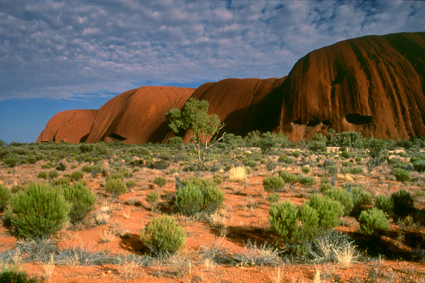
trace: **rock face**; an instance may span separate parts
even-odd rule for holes
[[[75,110],[58,113],[49,122],[37,141],[99,142],[121,141],[128,143],[164,142],[172,135],[164,114],[173,108],[181,108],[190,96],[209,101],[209,113],[216,113],[226,125],[224,131],[242,136],[254,130],[282,132],[294,141],[311,138],[316,133],[326,133],[329,128],[333,128],[336,132],[349,131],[361,131],[364,136],[388,139],[407,139],[411,136],[425,136],[425,32],[421,33],[403,33],[380,36],[368,36],[344,41],[313,51],[298,61],[287,77],[266,79],[227,79],[214,83],[205,83],[197,89],[169,87],[143,87],[125,92],[110,100],[98,110]]]
[[[215,113],[226,125],[224,129],[226,132],[244,136],[249,132],[256,130],[260,130],[261,132],[272,131],[278,127],[282,102],[282,95],[276,91],[284,82],[286,77],[279,79],[275,78],[265,79],[227,79],[214,83],[207,83],[199,87],[191,96],[201,100],[206,100],[210,103],[209,113]]]
[[[51,118],[47,124],[45,129],[41,133],[36,142],[50,141],[57,142],[63,141],[71,143],[78,143],[84,139],[84,136],[88,135],[93,122],[97,113],[97,110],[69,110],[67,111],[59,112]]]
[[[411,135],[421,136],[425,135],[425,33],[403,33],[380,36],[368,36],[344,41],[313,51],[298,61],[293,68],[279,91],[284,96],[281,109],[280,126],[275,130],[284,132],[291,140],[299,141],[303,138],[310,139],[316,132],[326,132],[330,127],[339,132],[352,130],[362,132],[364,136],[388,139],[408,139]]]
[[[99,109],[88,136],[85,142],[94,143],[100,141],[110,142],[115,141],[122,141],[129,144],[153,142],[163,142],[171,134],[164,114],[173,108],[181,108],[193,92],[192,88],[163,87],[145,86],[137,89],[130,90],[119,95],[110,100]]]

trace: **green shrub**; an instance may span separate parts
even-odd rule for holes
[[[399,168],[394,168],[391,172],[396,178],[397,181],[405,182],[410,181],[410,173],[406,170]]]
[[[136,186],[136,182],[133,180],[129,180],[125,183],[127,188],[131,188]]]
[[[96,196],[91,190],[90,188],[86,186],[82,183],[76,183],[72,186],[66,186],[62,187],[62,193],[66,201],[68,201],[72,206],[69,216],[72,223],[76,223],[84,219],[87,214],[95,208]]]
[[[338,167],[334,165],[332,167],[331,165],[328,169],[328,173],[331,175],[333,175],[337,173],[338,171]]]
[[[279,172],[279,176],[283,179],[285,183],[296,183],[297,181],[297,176],[288,172],[283,170]]]
[[[303,168],[302,166],[302,171],[304,174],[308,174],[311,170],[309,166],[304,166]]]
[[[80,144],[79,149],[82,153],[92,152],[94,149],[94,145],[92,144],[88,144],[82,143],[84,144]]]
[[[351,174],[362,174],[363,172],[363,168],[361,167],[355,167],[350,170]]]
[[[389,215],[391,214],[394,208],[394,204],[392,198],[384,195],[377,195],[375,199],[375,207],[383,211]]]
[[[42,171],[38,173],[37,178],[40,178],[47,179],[48,173],[44,171]]]
[[[340,202],[344,207],[344,213],[345,215],[349,215],[352,210],[354,206],[352,195],[347,191],[343,189],[333,188],[330,189],[323,192],[323,195],[328,197],[329,198]]]
[[[62,185],[69,186],[71,182],[71,179],[68,177],[64,177],[60,178],[54,181],[55,186],[59,186]]]
[[[219,174],[214,174],[213,178],[213,182],[218,185],[220,185],[223,181],[223,177]]]
[[[413,165],[416,171],[420,172],[424,172],[425,170],[425,160],[418,160],[413,162]]]
[[[34,164],[38,161],[37,160],[34,156],[30,156],[25,160],[30,164]]]
[[[85,164],[82,168],[82,171],[86,173],[91,173],[92,168],[90,166],[86,165]]]
[[[193,215],[198,212],[203,208],[204,203],[203,194],[201,190],[197,185],[193,184],[189,184],[184,187],[180,189],[176,192],[175,203],[179,210],[181,212],[185,215]]]
[[[311,186],[317,183],[317,181],[315,177],[314,176],[310,176],[300,175],[297,177],[297,181],[302,184],[304,185]]]
[[[344,210],[344,206],[338,201],[333,200],[327,197],[321,196],[315,194],[310,197],[309,201],[309,205],[316,210],[319,216],[319,227],[326,229],[330,229],[338,226],[340,222],[339,218],[343,215]]]
[[[28,278],[28,275],[25,273],[16,268],[12,268],[4,267],[3,268],[0,272],[0,282],[3,283],[39,283],[44,282],[44,280],[36,278]]]
[[[317,211],[306,203],[304,203],[301,207],[301,220],[302,224],[300,233],[303,241],[308,241],[314,238],[318,234],[319,230],[319,215]]]
[[[215,182],[214,184],[213,180],[208,179],[205,179],[194,177],[190,178],[184,178],[182,181],[182,182],[184,186],[191,184],[198,186],[201,190],[203,190],[207,188],[209,186],[215,186]]]
[[[40,166],[42,167],[40,168],[44,169],[48,169],[52,167],[53,167],[53,163],[49,162]]]
[[[0,211],[3,211],[6,207],[10,200],[12,196],[12,195],[9,190],[1,185],[0,186]]]
[[[282,203],[278,203],[271,205],[269,212],[269,222],[272,230],[274,230],[284,241],[289,243],[296,242],[299,238],[299,231],[298,227],[299,215],[298,207],[290,201],[286,201]]]
[[[360,228],[360,232],[365,234],[368,235],[378,235],[387,230],[388,228],[388,223],[387,218],[385,212],[377,208],[373,208],[371,209],[362,211],[359,218]]]
[[[59,175],[58,171],[54,170],[48,172],[48,176],[53,179],[54,178],[58,177]]]
[[[372,194],[366,191],[362,188],[358,187],[354,187],[353,189],[352,187],[353,202],[354,206],[353,211],[357,212],[362,206],[371,204],[372,202]]]
[[[263,181],[263,186],[265,190],[269,192],[273,192],[277,190],[281,190],[285,185],[285,183],[283,179],[281,177],[277,176],[268,176],[270,177],[266,177]]]
[[[270,194],[267,198],[267,199],[271,204],[278,203],[280,198],[280,194],[278,193],[274,193]]]
[[[124,180],[124,174],[120,173],[113,173],[111,174],[106,177],[106,181],[111,180],[115,180],[119,179],[120,180]]]
[[[116,196],[120,195],[127,192],[127,188],[123,180],[118,178],[116,179],[111,178],[106,180],[105,189],[106,192]]]
[[[10,207],[10,219],[13,231],[18,237],[27,238],[40,238],[47,237],[54,234],[62,228],[68,220],[68,214],[70,210],[70,206],[65,200],[59,190],[55,190],[48,184],[41,184],[31,183],[26,191],[21,192],[11,198]]]
[[[403,189],[400,189],[400,190],[390,195],[394,205],[394,207],[393,211],[396,216],[403,218],[407,216],[413,211],[414,207],[414,200],[412,195],[407,191]]]
[[[319,187],[320,192],[323,193],[326,191],[331,189],[334,188],[330,183],[321,183],[321,185]]]
[[[4,163],[10,167],[12,168],[16,166],[17,164],[18,163],[16,158],[8,158],[6,159],[5,159]]]
[[[71,177],[72,181],[76,181],[80,180],[84,178],[84,173],[80,171],[75,171],[71,173]]]
[[[167,184],[167,179],[166,179],[163,177],[156,177],[154,180],[154,184],[155,184],[162,188],[163,186]]]
[[[253,168],[257,166],[257,164],[258,166],[257,161],[249,159],[243,163],[244,165],[245,166]]]
[[[182,226],[177,226],[175,222],[174,217],[165,215],[156,218],[151,221],[142,231],[141,235],[141,239],[151,250],[153,252],[159,255],[168,254],[172,254],[178,251],[183,248],[185,244],[186,238],[185,232]]]
[[[153,191],[153,192],[147,194],[146,196],[146,200],[149,204],[154,205],[158,202],[159,198],[159,193],[157,191]]]
[[[347,159],[351,157],[351,154],[349,153],[350,152],[344,151],[341,153],[341,157],[345,159]]]
[[[203,191],[203,197],[204,201],[203,210],[204,210],[208,213],[212,213],[218,209],[222,207],[225,197],[222,191],[215,185],[213,186],[209,186],[205,189]]]

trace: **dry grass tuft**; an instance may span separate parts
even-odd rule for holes
[[[100,243],[106,243],[110,242],[115,238],[115,234],[110,230],[108,229],[106,229],[100,232]]]
[[[43,267],[44,271],[43,273],[43,277],[47,282],[51,277],[55,268],[54,260],[54,256],[52,253],[50,259],[49,263],[44,265]]]
[[[131,210],[129,208],[128,212],[123,211],[122,214],[123,215],[125,219],[129,219],[130,217]]]
[[[241,182],[245,181],[246,177],[246,171],[245,167],[234,167],[236,168],[231,168],[229,171],[229,181],[234,182]]]
[[[348,244],[341,248],[333,248],[334,255],[337,262],[343,265],[344,268],[348,267],[350,264],[356,262],[358,257],[358,253],[355,249],[355,247],[352,243],[348,243]]]
[[[168,264],[171,266],[172,270],[172,275],[177,278],[181,278],[190,274],[191,274],[192,266],[190,259],[188,257],[180,255],[174,255],[168,259]]]

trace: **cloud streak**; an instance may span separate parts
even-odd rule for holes
[[[229,77],[279,77],[286,76],[296,61],[310,51],[345,39],[372,34],[384,34],[396,32],[424,31],[425,22],[425,3],[402,1],[352,1],[348,2],[330,1],[315,2],[301,1],[211,1],[112,1],[6,1],[0,1],[0,100],[37,98],[76,99],[83,97],[103,96],[109,93],[119,93],[131,88],[149,84],[163,85],[195,83],[218,80]]]

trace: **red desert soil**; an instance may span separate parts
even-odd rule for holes
[[[157,262],[147,267],[140,267],[127,263],[120,265],[92,265],[64,266],[56,265],[49,282],[71,283],[76,282],[221,282],[318,282],[313,280],[319,271],[322,282],[364,282],[366,278],[377,277],[379,282],[424,282],[425,274],[425,265],[421,263],[380,259],[375,258],[368,261],[353,262],[348,267],[338,263],[310,264],[284,263],[278,268],[262,266],[239,266],[219,265],[203,260],[200,254],[202,247],[209,246],[213,243],[223,243],[230,253],[242,252],[248,240],[261,244],[273,240],[268,229],[268,212],[270,205],[266,198],[269,194],[262,187],[262,179],[273,174],[265,169],[265,165],[260,165],[244,182],[229,182],[226,172],[219,173],[224,177],[224,181],[220,186],[226,197],[224,206],[215,216],[220,229],[209,220],[199,220],[183,216],[175,216],[178,224],[182,225],[187,233],[186,245],[181,254],[190,258],[192,264],[189,274],[177,279],[171,267]],[[164,171],[142,168],[133,177],[137,185],[116,199],[107,196],[104,192],[103,185],[106,179],[100,175],[85,174],[84,178],[93,192],[97,193],[98,199],[96,211],[91,213],[82,225],[72,226],[62,230],[53,238],[60,249],[76,247],[85,248],[91,251],[103,251],[108,250],[113,254],[138,254],[144,245],[139,240],[141,229],[150,221],[162,213],[159,209],[170,209],[166,196],[175,193],[175,175]],[[368,173],[368,180],[363,176],[340,175],[337,185],[341,186],[348,177],[372,190],[375,195],[379,193],[390,194],[400,188],[399,182],[377,178],[383,171],[381,166]],[[1,183],[6,186],[25,183],[35,178],[39,170],[40,163],[36,165],[21,165],[8,174],[5,168],[0,168]],[[281,201],[288,200],[300,204],[314,192],[318,192],[318,185],[311,187],[292,185],[281,191]],[[10,250],[17,241],[1,224],[0,231],[0,252]],[[43,276],[46,265],[41,263],[24,263],[21,268],[32,276]],[[161,197],[159,208],[153,211],[145,200],[146,195],[154,190],[159,190]],[[353,217],[346,217],[337,229],[346,233],[356,231],[359,225]],[[213,173],[181,173],[177,174],[181,178],[197,176],[212,179]],[[154,177],[163,176],[169,181],[162,189],[153,184]],[[107,214],[108,218],[105,224],[96,225],[95,217],[101,213]],[[82,164],[70,170],[70,166],[61,174],[69,174],[73,171],[81,170]],[[300,167],[292,166],[286,169],[293,173],[300,173]],[[415,204],[422,210],[425,206],[425,202],[423,198]],[[393,224],[389,226],[391,232],[397,233],[399,227]],[[106,232],[112,235],[109,241],[101,242]],[[322,169],[314,168],[310,174],[316,176]],[[108,163],[104,161],[103,168],[110,170]],[[138,206],[133,204],[137,201],[141,202]],[[395,240],[388,238],[388,243]],[[280,281],[276,280],[280,273]]]
[[[92,125],[97,113],[97,110],[70,110],[66,111],[60,112],[53,116],[48,122],[45,129],[41,133],[36,142],[42,142],[49,141],[58,142],[62,141],[70,143],[77,143],[81,142],[83,138],[89,134]]]

